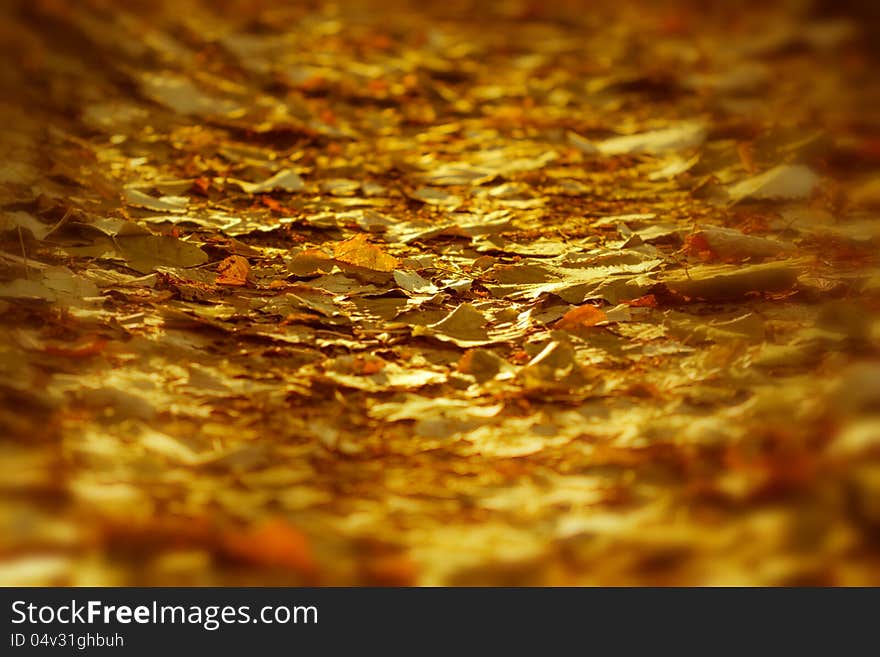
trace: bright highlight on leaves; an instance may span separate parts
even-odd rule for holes
[[[571,330],[586,327],[591,327],[601,322],[607,321],[607,316],[602,310],[592,305],[587,304],[573,309],[565,313],[561,319],[556,322],[555,327],[559,329]]]
[[[340,262],[379,272],[390,272],[399,266],[398,260],[370,242],[365,234],[359,234],[350,239],[335,245],[333,251],[333,257]]]

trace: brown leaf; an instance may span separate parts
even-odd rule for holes
[[[218,264],[217,271],[219,275],[216,280],[217,285],[242,286],[246,285],[250,269],[248,261],[243,256],[234,255],[226,258]]]
[[[625,302],[625,303],[631,307],[648,307],[653,308],[658,306],[658,300],[654,294],[648,294],[641,297]]]

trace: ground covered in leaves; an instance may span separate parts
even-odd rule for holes
[[[796,3],[723,3],[708,14],[699,3],[319,2],[31,0],[4,3],[0,114],[0,581],[17,584],[880,584],[880,120],[873,23]]]

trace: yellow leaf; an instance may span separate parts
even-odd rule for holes
[[[334,257],[337,261],[375,271],[390,272],[399,267],[398,260],[378,247],[368,242],[366,235],[360,234],[350,239],[335,245],[334,250]]]

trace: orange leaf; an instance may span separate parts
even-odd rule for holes
[[[651,307],[653,308],[658,306],[658,302],[656,296],[653,294],[648,294],[641,297],[625,302],[625,303],[631,307]]]
[[[406,586],[411,586],[415,583],[417,576],[417,570],[415,564],[405,555],[387,555],[368,560],[365,565],[365,573],[369,582],[376,585],[401,587]]]
[[[250,267],[248,261],[243,257],[234,255],[226,258],[219,263],[217,269],[219,275],[215,282],[219,285],[242,286],[246,285]]]
[[[264,521],[256,526],[240,532],[233,532],[226,535],[223,541],[223,546],[227,555],[252,564],[264,566],[290,569],[309,577],[314,577],[317,571],[317,567],[308,538],[298,529],[283,519],[275,518]]]
[[[586,304],[570,310],[559,320],[555,323],[555,328],[568,330],[594,326],[599,323],[608,320],[606,315],[600,308]]]
[[[385,361],[380,358],[364,358],[358,357],[355,362],[357,367],[362,375],[368,376],[380,372],[385,366]]]
[[[284,210],[284,208],[280,202],[270,196],[266,195],[262,195],[259,199],[262,204],[267,207],[271,210],[276,212],[280,212]]]
[[[212,183],[212,179],[204,176],[197,178],[192,185],[192,189],[198,193],[205,196],[207,195]]]
[[[526,351],[520,349],[512,354],[510,357],[510,361],[516,364],[523,364],[529,361],[530,357]]]
[[[694,233],[686,237],[683,248],[685,252],[706,261],[712,260],[716,255],[705,236],[701,233]]]

